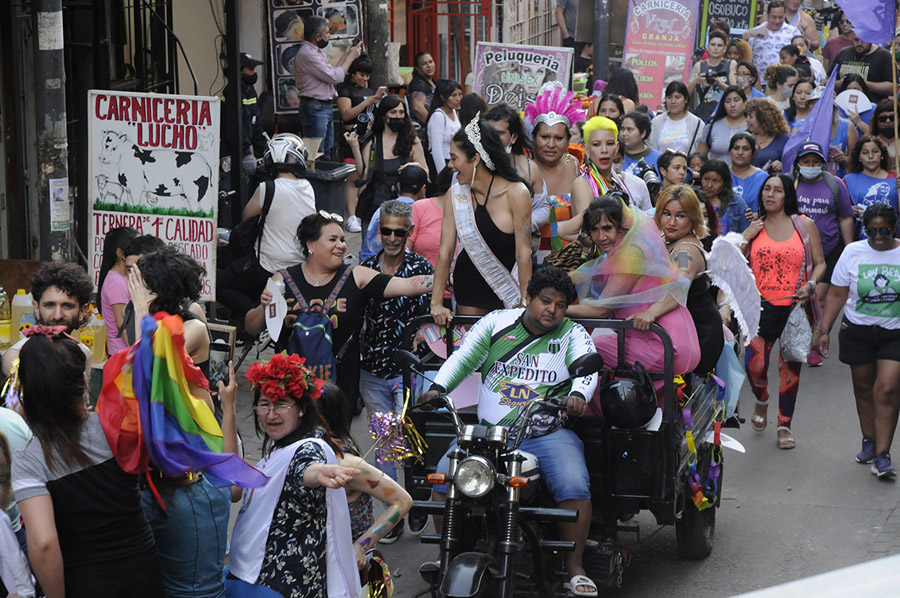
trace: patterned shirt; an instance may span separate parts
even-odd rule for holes
[[[282,492],[272,519],[265,548],[265,553],[257,584],[264,585],[278,592],[286,598],[309,598],[325,595],[326,581],[326,527],[327,511],[324,487],[310,488],[302,484],[303,477],[309,465],[326,463],[325,455],[319,446],[308,441],[298,448],[291,461]]]
[[[803,35],[798,28],[786,23],[777,32],[766,28],[767,33],[767,37],[762,39],[758,38],[751,38],[747,41],[751,47],[754,56],[753,60],[761,79],[767,66],[780,63],[779,53],[780,49],[787,45],[790,45],[793,37]]]
[[[405,337],[406,326],[415,318],[429,313],[431,292],[423,295],[410,297],[396,297],[382,300],[370,299],[366,307],[365,328],[362,338],[362,351],[361,368],[377,377],[384,378],[399,376],[400,372],[393,360],[394,352],[399,349]],[[420,275],[434,275],[434,270],[428,260],[421,256],[408,250],[404,250],[403,261],[394,276],[401,278],[409,278]],[[360,264],[380,272],[380,257],[383,251]]]
[[[523,324],[524,308],[494,311],[483,317],[467,332],[461,347],[452,354],[439,370],[433,381],[449,393],[473,372],[480,370],[482,382],[478,396],[478,417],[482,424],[508,426],[515,423],[528,403],[543,396],[549,388],[569,377],[568,366],[577,358],[596,351],[593,341],[584,328],[566,317],[555,330],[539,336],[528,331]],[[591,400],[598,381],[596,373],[584,377],[573,379],[568,390],[560,395],[577,394],[587,401]],[[542,435],[539,430],[527,430],[527,436]],[[552,421],[543,423],[552,427]]]

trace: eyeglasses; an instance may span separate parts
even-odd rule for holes
[[[277,414],[284,414],[297,405],[294,403],[284,403],[280,402],[273,404],[259,403],[254,408],[254,410],[258,415],[265,416],[269,411],[273,411]]]
[[[404,238],[409,233],[408,229],[393,229],[386,227],[380,227],[380,234],[384,237],[388,237],[392,234],[398,238]]]
[[[339,223],[343,223],[344,219],[341,215],[334,213],[330,213],[324,210],[319,210],[318,213],[319,216],[327,220],[330,220]]]
[[[882,227],[880,228],[867,228],[865,231],[868,238],[874,238],[878,235],[885,237],[891,236],[893,232],[891,228],[887,227]]]
[[[877,120],[879,123],[883,123],[892,122],[895,120],[893,114],[884,114],[879,116]]]

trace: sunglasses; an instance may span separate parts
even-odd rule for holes
[[[864,231],[869,239],[874,238],[878,235],[885,237],[891,236],[893,232],[891,228],[887,227],[882,227],[880,228],[868,228]]]
[[[883,123],[892,122],[895,120],[893,115],[891,114],[887,114],[889,115],[880,115],[877,120],[879,123]]]
[[[341,215],[334,213],[330,213],[324,210],[319,210],[318,213],[319,216],[327,220],[333,221],[339,223],[343,223],[344,219]]]
[[[404,238],[409,233],[408,229],[394,229],[386,227],[380,227],[380,232],[381,236],[386,237],[393,235],[398,238]]]
[[[687,159],[687,155],[683,152],[669,148],[667,148],[664,153],[666,154],[684,157],[686,159]]]

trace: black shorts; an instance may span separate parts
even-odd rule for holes
[[[793,306],[780,306],[772,305],[763,299],[758,331],[758,335],[767,341],[773,342],[779,339],[788,321]]]
[[[841,242],[825,256],[826,269],[821,281],[817,281],[830,284],[832,274],[836,264],[842,253],[844,247],[843,242]]]
[[[888,329],[875,325],[859,325],[851,323],[844,317],[840,326],[839,337],[839,360],[843,363],[850,365],[860,365],[883,360],[900,361],[900,330]]]

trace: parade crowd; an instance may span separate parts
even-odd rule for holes
[[[267,141],[245,133],[250,159],[264,158],[266,176],[242,209],[244,222],[258,222],[251,249],[217,272],[217,298],[250,343],[280,327],[272,357],[250,365],[244,380],[211,360],[211,338],[200,296],[203,267],[153,236],[118,227],[106,236],[97,294],[86,270],[74,263],[44,263],[30,284],[37,325],[3,354],[3,373],[10,378],[0,419],[0,576],[11,597],[357,596],[385,565],[377,547],[428,525],[400,482],[396,462],[379,469],[364,461],[349,428],[354,416],[402,412],[406,398],[396,352],[403,347],[426,353],[429,344],[409,323],[425,315],[444,327],[457,315],[484,316],[431,384],[415,390],[429,397],[452,390],[479,368],[478,418],[488,425],[508,425],[518,412],[498,384],[531,384],[511,360],[526,353],[553,375],[581,354],[600,352],[607,364],[619,361],[616,335],[591,334],[576,319],[616,318],[632,322],[625,339],[625,363],[662,371],[666,355],[651,326],[658,323],[672,339],[674,369],[689,392],[738,350],[755,402],[745,418],[761,434],[769,427],[769,361],[778,343],[777,448],[788,450],[798,445],[791,423],[804,409],[799,383],[803,367],[820,367],[831,355],[830,334],[841,312],[838,360],[849,365],[862,438],[856,460],[881,479],[894,478],[890,452],[900,408],[900,259],[894,87],[889,49],[859,40],[846,16],[837,11],[827,37],[797,0],[770,0],[760,25],[736,36],[716,20],[687,80],[665,84],[663,106],[646,106],[632,72],[619,67],[588,96],[577,96],[560,83],[544,84],[522,113],[504,104],[490,107],[465,84],[435,77],[435,61],[428,52],[415,55],[413,78],[401,96],[368,86],[373,63],[353,45],[335,66],[321,53],[331,34],[326,19],[310,17],[293,64],[304,137],[323,137],[321,149],[356,165],[346,187],[346,216],[317,209],[313,187],[303,176],[311,157],[299,135],[284,132]],[[252,461],[268,481],[254,488],[223,483],[199,470],[173,476],[152,460],[141,475],[125,471],[101,404],[90,395],[91,350],[71,336],[88,318],[93,299],[106,320],[110,362],[147,342],[167,313],[187,366],[174,380],[193,399],[190,419],[221,437],[221,452]],[[598,595],[580,560],[591,506],[582,445],[563,420],[529,431],[530,450],[541,455],[556,502],[579,510],[579,521],[562,534],[577,545],[565,562],[573,596]],[[837,70],[833,94],[855,89],[871,107],[861,112],[833,106],[829,146],[803,139],[789,165],[783,148],[829,91],[825,81]],[[264,439],[262,455],[245,454],[237,433],[235,403],[238,385],[250,383],[257,433]],[[566,398],[568,415],[601,416],[596,377],[575,380]],[[575,40],[565,0],[559,0],[560,32],[579,57],[590,56],[590,44]],[[124,396],[120,375],[106,365],[102,396]],[[726,273],[710,265],[725,243],[738,255]],[[258,61],[243,55],[243,85],[251,88]],[[346,234],[360,234],[360,256],[348,255]],[[230,503],[241,501],[241,511],[229,535]]]

